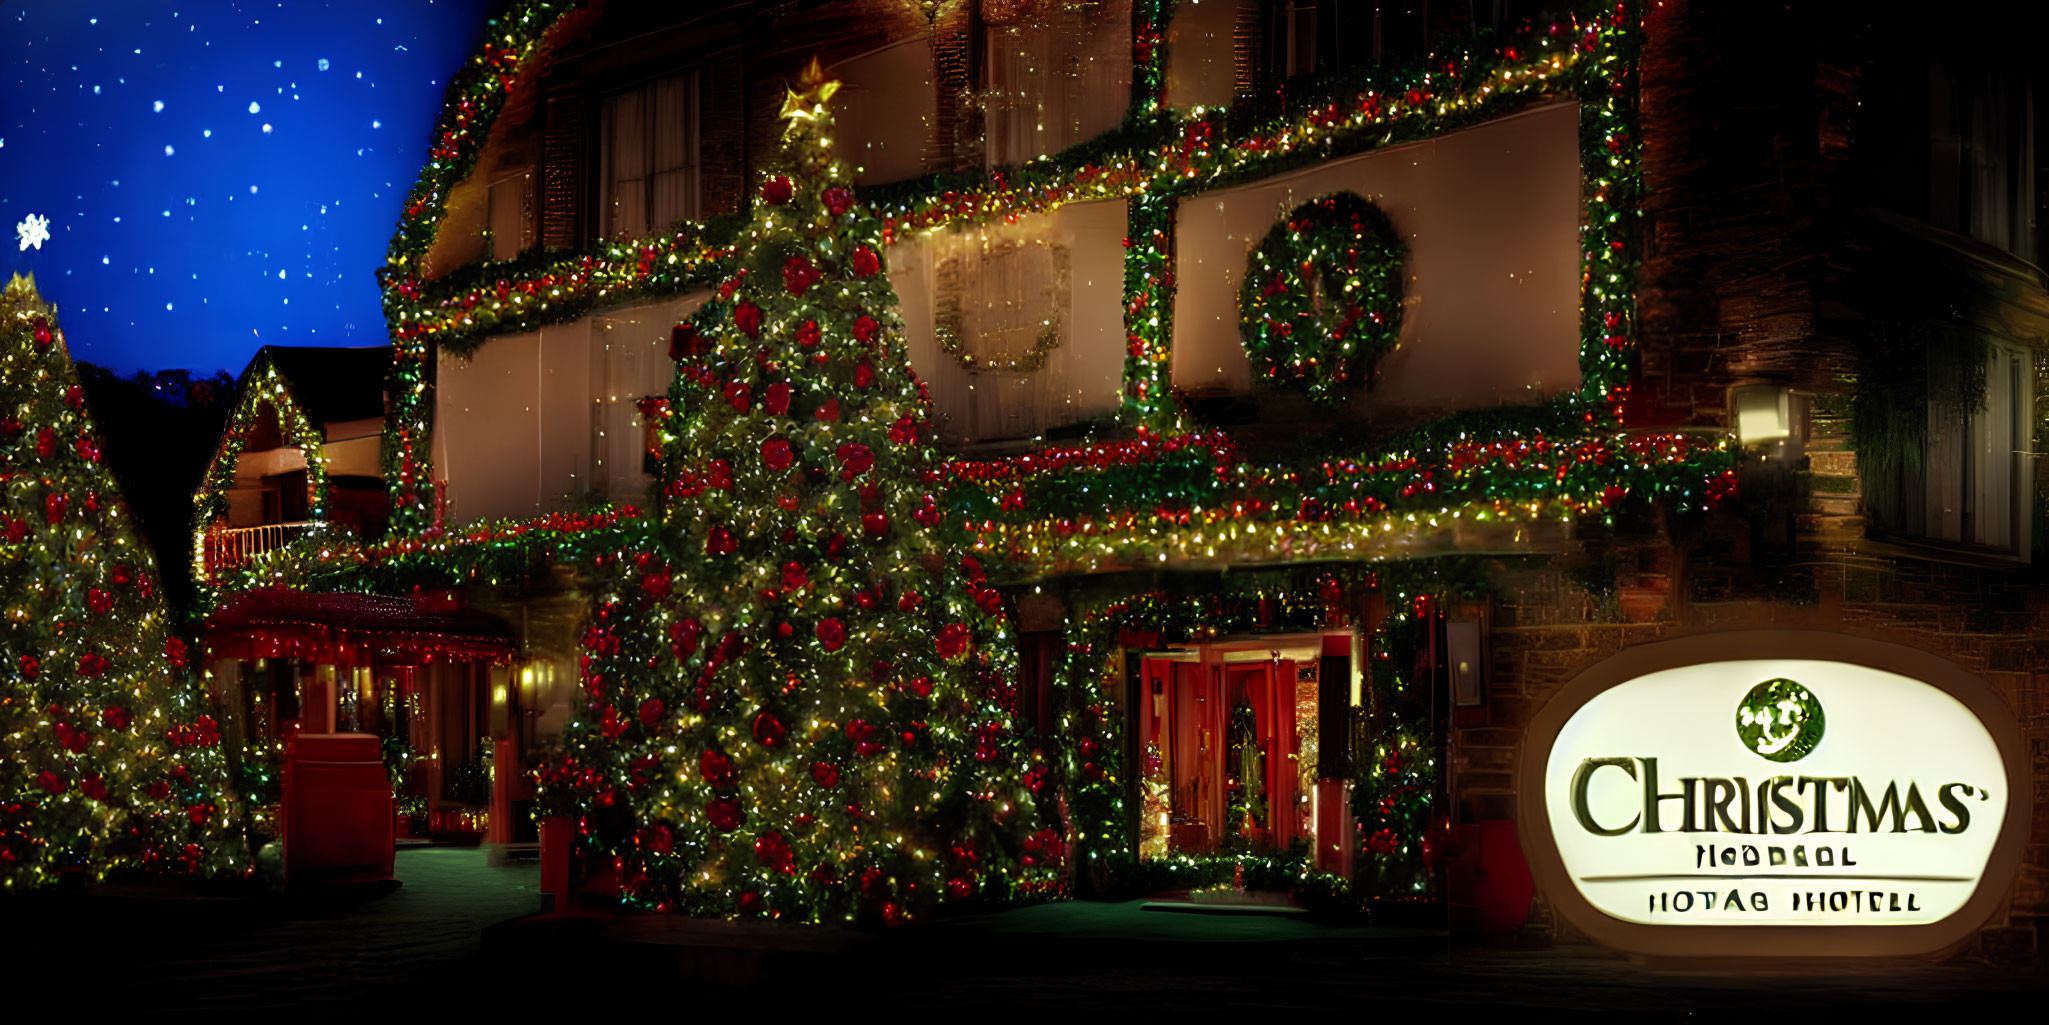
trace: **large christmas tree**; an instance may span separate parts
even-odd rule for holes
[[[234,832],[219,732],[191,669],[192,653],[172,629],[153,560],[118,499],[53,310],[40,300],[30,280],[15,277],[0,295],[0,604],[0,855],[0,887],[22,889],[71,877],[90,881],[130,870],[184,873],[245,871],[250,860]]]
[[[1059,886],[1065,844],[1047,824],[1053,796],[1043,759],[1017,736],[1014,640],[981,565],[942,542],[929,403],[908,363],[878,220],[855,200],[847,170],[831,151],[830,84],[812,66],[783,110],[787,125],[777,166],[758,180],[748,252],[738,270],[672,338],[678,373],[662,416],[666,451],[663,533],[650,549],[601,560],[599,602],[583,641],[586,712],[568,731],[566,761],[548,774],[551,787],[574,794],[588,849],[615,857],[626,897],[649,906],[698,914],[767,915],[802,921],[895,920],[946,899],[1015,897]]]

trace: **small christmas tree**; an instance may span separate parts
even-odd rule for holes
[[[168,608],[156,586],[156,563],[120,504],[112,475],[104,466],[77,376],[51,309],[37,295],[32,280],[15,277],[0,295],[0,603],[0,818],[0,886],[21,890],[75,875],[90,880],[129,870],[188,873],[243,872],[250,862],[232,826],[219,730],[191,670],[192,652],[170,628]]]
[[[901,919],[915,909],[970,896],[1006,899],[1059,885],[1065,843],[1042,819],[1039,800],[1052,800],[1046,766],[1017,736],[1014,643],[1003,623],[1003,602],[978,564],[939,539],[938,472],[926,396],[908,363],[878,220],[858,204],[830,143],[829,83],[813,64],[783,110],[787,125],[778,165],[760,180],[744,264],[672,338],[678,374],[661,416],[666,446],[664,533],[652,549],[602,559],[600,601],[586,635],[582,674],[589,712],[568,730],[566,760],[548,774],[551,787],[574,792],[587,842],[616,858],[625,895],[651,907],[703,914],[767,914],[799,920]]]

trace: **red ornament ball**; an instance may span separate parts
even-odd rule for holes
[[[715,787],[731,786],[737,780],[737,771],[735,765],[729,756],[716,749],[708,749],[701,753],[699,761],[699,773],[706,783]]]
[[[774,714],[764,711],[755,716],[752,726],[753,736],[757,743],[765,747],[775,748],[783,745],[787,734],[787,728]]]
[[[713,828],[721,832],[730,832],[738,828],[744,821],[744,815],[738,802],[729,798],[716,798],[706,804],[707,818]]]

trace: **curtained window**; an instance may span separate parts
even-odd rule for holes
[[[1995,342],[1989,346],[1983,407],[1962,417],[1931,401],[1927,439],[1926,536],[1931,539],[2024,557],[2028,556],[2032,486],[2030,447],[2033,363],[2026,349]]]
[[[1131,82],[1131,13],[1128,1],[1074,7],[986,2],[981,10],[987,27],[983,49],[982,88],[978,100],[982,112],[986,163],[991,166],[1015,165],[1089,139],[1115,127],[1124,115]]]
[[[607,97],[603,105],[601,149],[602,169],[602,234],[606,237],[642,237],[668,230],[676,221],[700,219],[700,172],[698,160],[698,83],[695,71],[656,80]]]

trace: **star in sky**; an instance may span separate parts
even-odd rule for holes
[[[0,282],[12,271],[34,271],[43,295],[63,309],[76,357],[120,370],[240,370],[260,345],[374,345],[388,342],[376,280],[404,195],[427,160],[432,126],[451,76],[474,52],[495,0],[145,0],[0,2],[0,224],[18,224],[33,211],[48,251],[0,253]]]

